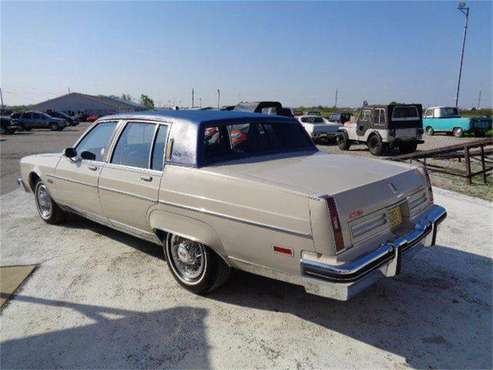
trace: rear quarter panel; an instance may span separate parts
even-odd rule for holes
[[[150,218],[155,227],[203,241],[218,252],[232,265],[243,269],[244,265],[262,266],[272,270],[290,274],[299,274],[299,259],[302,250],[313,250],[308,199],[305,195],[283,190],[273,185],[212,173],[206,170],[169,165],[165,168],[159,193],[159,206],[151,212]],[[290,256],[276,253],[273,249],[275,245],[291,249],[294,255]]]

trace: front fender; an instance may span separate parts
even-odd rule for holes
[[[220,238],[216,231],[208,224],[195,218],[172,212],[161,210],[153,210],[149,215],[149,219],[150,225],[153,230],[159,230],[181,236],[191,240],[199,242],[206,245],[216,252],[228,265],[231,265]]]

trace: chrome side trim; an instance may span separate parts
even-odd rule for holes
[[[400,254],[413,247],[419,244],[424,238],[433,233],[433,237],[431,242],[431,246],[435,244],[437,225],[443,221],[446,217],[446,210],[442,207],[435,205],[418,220],[416,221],[414,230],[403,236],[382,245],[373,251],[359,258],[354,261],[336,265],[325,263],[312,259],[301,258],[301,269],[304,274],[318,277],[329,281],[338,283],[343,282],[353,282],[359,280],[365,275],[385,264],[390,262],[391,267],[385,276],[396,276],[400,271]]]
[[[171,202],[159,200],[159,203],[170,206],[193,211],[214,216],[235,221],[238,222],[269,229],[272,230],[290,234],[307,238],[311,238],[311,234],[305,233],[272,225],[259,223],[257,222],[217,212],[208,210],[207,209],[188,206]]]
[[[47,175],[47,177],[49,177],[60,180],[70,182],[95,188],[97,188],[97,184],[92,184],[85,182],[64,177],[56,175]]]
[[[100,190],[104,190],[120,194],[132,197],[139,199],[148,201],[150,202],[157,203],[157,199],[150,198],[145,196],[120,190],[115,189],[113,188],[105,187],[100,185],[99,188]]]
[[[174,194],[185,197],[193,198],[208,201],[225,205],[230,206],[235,206],[234,202],[224,201],[194,194],[185,192],[167,189],[161,189],[161,192],[164,192]],[[252,207],[242,205],[241,208],[250,210],[255,211],[260,211],[263,213],[268,214],[272,216],[287,218],[293,220],[305,222],[309,222],[306,220],[298,217],[294,217],[273,212],[267,211]]]

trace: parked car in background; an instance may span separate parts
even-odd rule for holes
[[[312,139],[316,142],[324,141],[328,141],[332,139],[335,139],[338,134],[338,131],[341,125],[336,123],[328,123],[323,117],[316,115],[302,115],[295,118],[300,122]]]
[[[416,151],[417,145],[424,142],[422,139],[423,130],[422,113],[422,106],[419,104],[391,104],[387,105],[370,105],[362,107],[357,113],[355,119],[346,123],[340,128],[340,132],[337,138],[339,148],[342,150],[348,150],[352,144],[361,143],[365,143],[372,154],[378,156],[386,153],[389,149],[398,148],[401,153],[406,154]]]
[[[430,107],[425,110],[423,117],[423,125],[427,134],[432,135],[437,132],[441,132],[454,135],[456,137],[462,137],[466,133],[473,133],[478,136],[486,134],[485,132],[492,129],[492,117],[461,117],[457,108],[455,107]]]
[[[438,224],[446,217],[446,209],[434,204],[430,181],[424,168],[351,156],[329,154],[318,150],[298,121],[293,118],[235,111],[199,111],[195,110],[132,113],[103,117],[84,133],[74,146],[61,153],[35,155],[22,158],[20,184],[33,194],[40,218],[50,224],[62,223],[68,212],[74,212],[103,224],[155,243],[163,248],[170,271],[179,284],[194,293],[205,294],[219,287],[228,277],[230,269],[234,268],[303,286],[310,293],[345,301],[385,276],[397,276],[408,261],[408,252],[435,245]],[[235,131],[241,131],[245,136],[238,142]]]
[[[29,111],[27,112],[19,113],[15,113],[11,115],[11,117],[15,124],[19,126],[23,129],[27,131],[31,130],[33,128],[42,128],[62,131],[67,125],[67,121],[63,119],[52,117],[46,113],[34,111]]]
[[[86,119],[87,122],[94,122],[101,116],[94,114],[87,116]]]
[[[327,120],[328,123],[334,123],[343,124],[351,120],[352,113],[348,112],[343,112],[339,113],[335,113],[331,114],[327,117],[323,117]]]
[[[304,113],[304,115],[319,116],[321,116],[321,112],[319,111],[315,111],[311,110],[313,111],[308,111]]]
[[[62,112],[51,110],[46,111],[46,113],[52,117],[59,118],[64,120],[71,126],[77,126],[79,123],[79,121],[77,117],[73,116],[69,116],[68,114]]]
[[[1,116],[0,117],[0,133],[3,134],[13,134],[17,131],[18,127],[16,123],[12,120],[10,116],[7,116],[3,115]]]
[[[256,102],[242,102],[238,104],[233,109],[237,111],[247,112],[251,112],[278,115],[292,117],[294,116],[290,108],[284,108],[280,102],[274,101],[260,101]]]

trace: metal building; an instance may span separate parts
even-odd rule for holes
[[[40,111],[46,111],[50,110],[59,111],[71,114],[90,114],[104,115],[125,112],[140,111],[148,109],[141,105],[131,101],[127,101],[116,97],[96,96],[79,93],[70,93],[65,95],[42,102],[32,106],[30,109]]]

